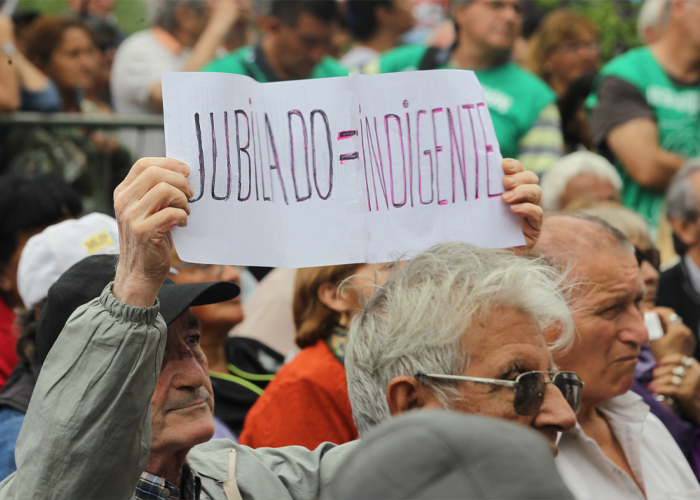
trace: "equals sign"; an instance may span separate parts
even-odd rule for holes
[[[359,158],[359,152],[355,151],[355,152],[343,154],[340,155],[340,159],[341,165],[345,161],[353,160]],[[345,131],[341,131],[338,135],[338,140],[348,139],[358,134],[356,130],[347,130]]]

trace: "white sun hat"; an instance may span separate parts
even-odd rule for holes
[[[86,257],[99,254],[119,254],[118,226],[116,220],[104,214],[92,213],[81,218],[68,220],[48,227],[42,232],[30,238],[22,251],[18,267],[17,278],[18,291],[26,307],[30,307],[46,297],[49,289],[65,271]]]

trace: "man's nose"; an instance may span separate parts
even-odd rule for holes
[[[618,338],[621,342],[628,343],[632,343],[637,346],[641,346],[649,342],[648,331],[643,320],[643,313],[634,306],[627,314],[620,326],[621,328],[618,333]]]
[[[576,426],[576,416],[560,390],[553,384],[546,384],[545,397],[540,411],[534,421],[535,428],[550,427],[556,427],[561,432],[565,432]]]
[[[240,274],[237,268],[233,266],[228,265],[224,265],[221,273],[220,280],[225,281],[229,281],[237,283],[240,283]]]
[[[172,360],[176,374],[173,378],[173,384],[177,389],[196,388],[202,387],[207,382],[208,374],[191,349],[182,341],[176,354],[176,359]]]

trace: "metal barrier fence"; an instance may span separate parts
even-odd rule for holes
[[[116,138],[129,150],[133,159],[143,156],[161,156],[164,152],[164,144],[163,138],[164,123],[162,115],[125,116],[121,115],[106,115],[88,116],[76,113],[52,113],[16,112],[0,114],[0,133],[4,136],[11,130],[36,128],[38,127],[52,129],[65,127],[104,131],[128,130],[132,136],[130,140],[126,140],[126,134],[122,134]],[[98,152],[93,161],[97,165],[90,165],[91,196],[83,198],[86,212],[95,211],[109,213],[113,212],[112,199],[112,190],[115,184],[121,181],[113,170],[111,161],[112,153]],[[147,135],[160,134],[159,143],[163,143],[157,152],[148,152]]]

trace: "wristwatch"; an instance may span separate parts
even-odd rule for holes
[[[14,43],[10,42],[7,42],[0,45],[0,53],[8,57],[12,57],[16,54],[18,50]]]

